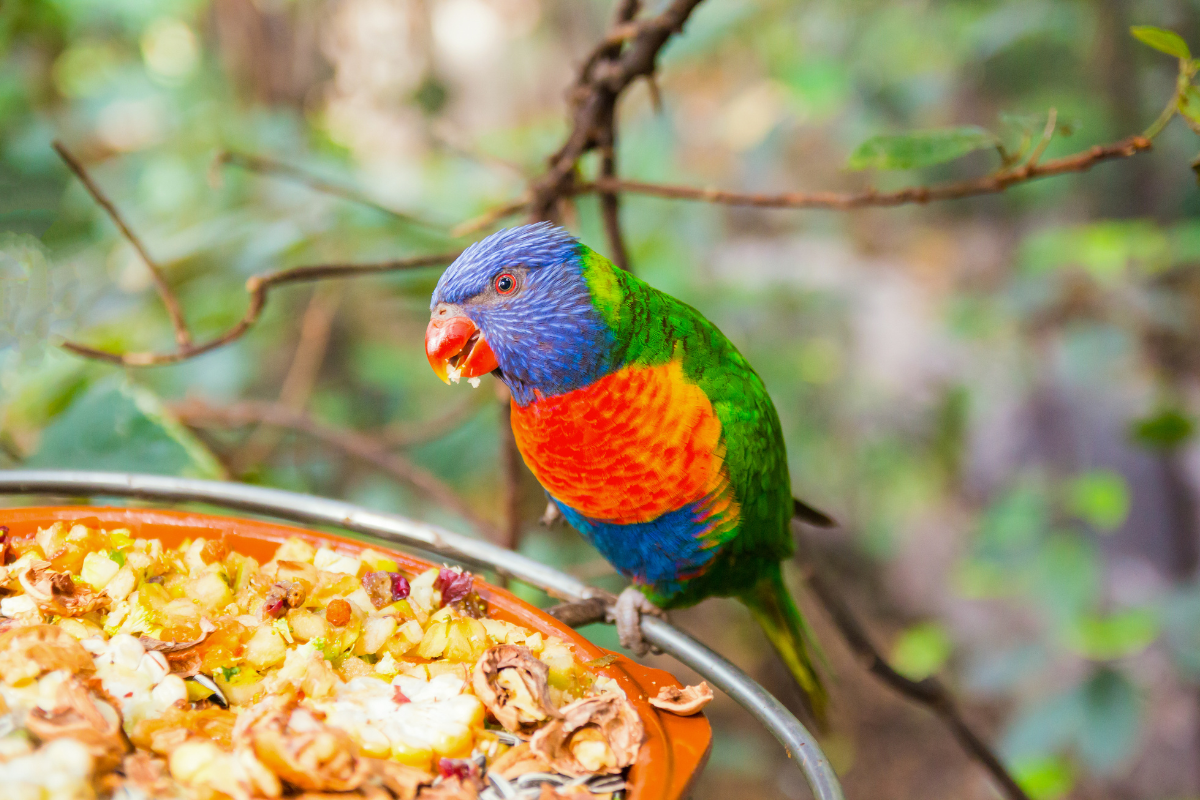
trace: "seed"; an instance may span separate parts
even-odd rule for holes
[[[334,599],[327,605],[325,616],[328,623],[336,627],[342,627],[349,623],[351,619],[351,606],[345,599]]]

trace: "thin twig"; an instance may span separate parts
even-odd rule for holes
[[[63,341],[61,346],[77,355],[127,366],[155,366],[177,363],[209,352],[239,339],[253,326],[260,316],[272,288],[284,285],[328,279],[339,279],[444,265],[454,260],[461,251],[401,259],[371,264],[335,264],[304,266],[286,269],[251,277],[246,284],[249,300],[248,307],[242,318],[225,332],[205,342],[179,347],[175,352],[138,352],[121,354],[95,348],[73,341]]]
[[[621,227],[620,216],[620,198],[619,193],[600,191],[601,211],[610,252],[609,257],[620,269],[628,271],[630,267],[628,252]],[[617,138],[616,101],[606,107],[599,123],[599,145],[601,152],[601,177],[606,178],[617,178],[616,142]],[[628,24],[640,10],[640,0],[622,0],[618,3],[615,15],[615,28]],[[598,60],[613,60],[620,56],[621,44],[617,43],[599,51]],[[588,71],[581,73],[586,76]]]
[[[956,740],[971,756],[987,769],[1009,800],[1031,800],[1027,794],[1011,775],[991,748],[964,718],[951,692],[935,676],[916,682],[895,671],[874,646],[864,628],[841,597],[816,569],[808,569],[807,582],[814,594],[820,601],[849,647],[865,667],[896,692],[929,709],[942,720]]]
[[[497,400],[500,406],[500,419],[498,432],[500,473],[503,486],[502,497],[502,534],[501,545],[514,550],[520,543],[519,491],[520,485],[520,459],[510,421],[511,410],[510,395],[507,386],[498,380],[495,385]]]
[[[440,438],[475,416],[482,407],[490,400],[486,394],[481,392],[470,392],[461,403],[440,416],[428,421],[418,422],[395,422],[378,431],[375,436],[383,445],[394,448],[406,448]]]
[[[638,21],[631,37],[624,41],[623,49],[616,59],[588,58],[572,91],[572,125],[566,141],[550,159],[548,170],[531,185],[531,217],[535,219],[550,219],[554,217],[561,201],[569,196],[579,157],[597,146],[600,125],[615,105],[620,95],[633,81],[654,71],[659,53],[672,35],[681,30],[694,9],[703,0],[672,0],[660,14]],[[611,43],[606,39],[596,50],[606,52]]]
[[[326,355],[336,313],[341,297],[342,285],[338,283],[318,285],[311,297],[301,320],[297,343],[291,363],[281,384],[278,401],[281,406],[302,412],[307,405]],[[281,431],[278,427],[260,426],[250,434],[234,460],[235,474],[241,474],[251,467],[268,459],[280,440]]]
[[[480,516],[450,487],[435,476],[400,455],[386,451],[372,435],[335,427],[312,418],[309,414],[272,402],[242,401],[229,406],[217,407],[195,398],[172,406],[172,410],[181,421],[192,427],[241,427],[251,425],[270,425],[302,433],[369,464],[422,491],[438,504],[451,510],[472,524],[491,541],[501,541],[501,533],[492,522]]]
[[[412,225],[424,228],[442,235],[447,235],[446,227],[429,221],[407,212],[402,212],[384,205],[360,192],[328,181],[298,167],[266,157],[231,151],[223,151],[216,156],[216,164],[237,166],[243,169],[261,174],[279,176],[304,185],[316,191],[338,197],[379,211]]]
[[[649,195],[664,198],[767,208],[818,208],[845,210],[867,207],[884,207],[915,203],[920,204],[1003,192],[1014,185],[1052,176],[1086,171],[1105,161],[1127,158],[1149,150],[1153,143],[1147,138],[1138,134],[1109,145],[1097,145],[1082,152],[1036,164],[1027,163],[972,180],[906,188],[890,192],[882,192],[872,189],[859,192],[794,192],[778,194],[747,193],[716,189],[652,183],[628,179],[601,177],[592,182],[576,185],[571,191],[576,194],[591,192],[623,192]]]
[[[451,235],[457,238],[471,235],[479,231],[490,227],[500,220],[524,212],[529,208],[530,202],[526,197],[493,208],[481,214],[458,225],[451,230]]]
[[[166,279],[162,269],[150,255],[141,241],[131,229],[113,203],[93,179],[85,167],[66,147],[62,142],[55,140],[52,146],[67,166],[83,184],[91,196],[104,210],[120,231],[123,236],[137,252],[149,270],[157,291],[165,307],[174,330],[177,344],[182,348],[189,346],[192,340],[178,300]]]

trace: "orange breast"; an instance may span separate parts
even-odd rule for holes
[[[693,502],[730,494],[722,472],[724,452],[720,439],[721,426],[707,397],[699,387],[687,381],[677,361],[653,367],[630,366],[583,388],[521,407],[513,404],[511,418],[516,442],[529,468],[553,497],[592,520],[624,524],[646,522]]]

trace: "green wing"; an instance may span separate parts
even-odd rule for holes
[[[721,422],[727,472],[741,508],[740,525],[724,534],[722,563],[712,569],[710,593],[730,594],[756,582],[765,565],[789,557],[793,550],[789,524],[793,506],[783,437],[778,415],[760,377],[729,340],[699,312],[612,265],[600,255],[584,249],[585,276],[591,288],[594,302],[614,331],[620,351],[617,363],[655,365],[680,357],[685,375],[703,389]]]

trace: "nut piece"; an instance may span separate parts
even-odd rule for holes
[[[43,673],[61,669],[76,674],[94,671],[94,661],[74,637],[61,628],[53,625],[36,625],[9,629],[0,635],[0,680],[13,685],[20,684],[38,677]]]
[[[679,715],[686,716],[695,714],[699,712],[713,700],[713,692],[707,681],[703,681],[699,684],[685,687],[667,686],[661,687],[657,695],[649,700],[650,704],[655,707]]]
[[[80,616],[109,604],[110,598],[106,595],[98,593],[86,584],[76,584],[69,573],[53,571],[49,561],[34,561],[19,577],[19,582],[27,594],[43,611],[61,616],[70,617]]]
[[[353,791],[363,784],[370,772],[369,765],[357,755],[357,748],[348,735],[319,721],[309,712],[299,709],[292,711],[268,709],[251,713],[250,725],[243,728],[239,721],[239,728],[248,739],[259,761],[282,780],[301,790],[344,792]]]
[[[582,699],[559,709],[563,719],[553,721],[535,733],[530,742],[530,749],[548,760],[553,770],[571,776],[594,774],[615,774],[633,763],[645,736],[642,721],[622,693],[610,692],[599,696]]]
[[[51,710],[35,707],[27,716],[26,727],[29,732],[44,742],[62,738],[71,738],[85,745],[96,760],[98,771],[106,772],[116,768],[126,753],[132,749],[123,732],[119,712],[107,704],[97,700],[78,677],[71,675],[60,684]],[[101,703],[109,713],[105,714],[101,709]]]
[[[536,657],[524,646],[506,644],[492,647],[481,656],[474,669],[472,683],[475,694],[503,727],[515,733],[529,732],[548,719],[558,718],[561,714],[549,703],[548,666]]]
[[[511,781],[526,773],[544,773],[550,771],[550,765],[543,757],[531,751],[528,743],[523,742],[511,748],[493,761],[489,768],[489,773],[496,774],[505,779]]]
[[[424,770],[398,763],[387,759],[363,758],[368,767],[370,774],[375,778],[398,800],[413,800],[422,786],[432,783],[434,776]]]

